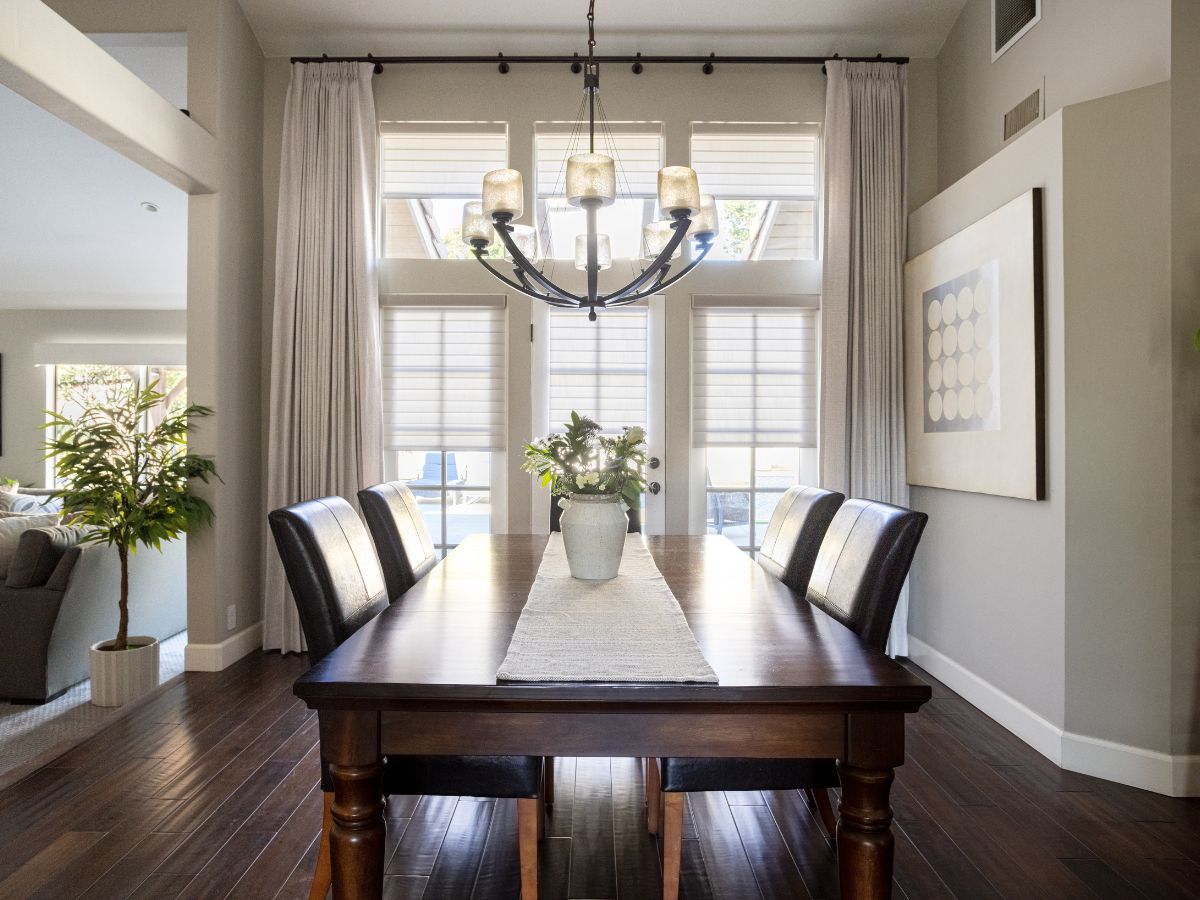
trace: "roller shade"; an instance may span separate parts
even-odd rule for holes
[[[699,305],[693,309],[693,435],[695,447],[739,446],[784,446],[815,447],[817,423],[817,309],[778,306],[730,307]]]
[[[693,123],[691,143],[691,164],[698,174],[702,190],[720,198],[774,200],[812,199],[816,197],[818,140],[815,126],[776,124],[766,125]]]
[[[662,166],[663,144],[661,125],[657,123],[610,123],[611,136],[599,133],[596,137],[596,152],[606,154],[617,160],[617,196],[652,198],[657,196],[657,173]],[[577,134],[572,140],[572,124],[538,124],[535,137],[537,196],[541,199],[562,195],[565,183],[565,162],[570,153],[587,152],[587,133]]]
[[[577,311],[551,310],[549,324],[550,430],[561,431],[572,410],[593,419],[603,426],[606,433],[616,434],[625,426],[647,426],[647,340],[648,310],[642,306],[629,309],[601,311],[596,322],[590,322],[586,314]]]
[[[483,176],[487,171],[508,167],[507,125],[500,123],[381,123],[381,188],[384,198],[478,198],[481,194]]]
[[[505,316],[503,307],[442,306],[387,306],[382,309],[382,371],[385,450],[504,450],[505,394]]]

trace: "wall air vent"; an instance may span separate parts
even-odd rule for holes
[[[993,62],[1012,46],[1040,20],[1041,12],[1041,0],[992,0],[992,58]]]
[[[1035,91],[1010,110],[1004,114],[1004,140],[1006,141],[1040,118],[1041,114],[1040,89]]]

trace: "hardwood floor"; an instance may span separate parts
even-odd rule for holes
[[[137,710],[0,794],[0,898],[305,898],[315,860],[321,815],[316,718],[291,695],[291,682],[305,668],[302,658],[256,653],[221,674],[189,673]],[[897,898],[1200,898],[1200,800],[1175,800],[1059,770],[932,678],[935,696],[920,715],[908,718],[908,763],[898,771],[894,792]],[[837,897],[836,865],[817,820],[797,792],[731,792],[690,796],[684,823],[682,897],[698,900]],[[559,759],[555,807],[540,849],[542,898],[654,898],[658,895],[659,849],[643,830],[643,785],[634,759]],[[387,897],[395,900],[515,898],[518,886],[515,802],[460,798],[395,797],[389,802]]]

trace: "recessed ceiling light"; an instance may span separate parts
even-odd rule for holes
[[[147,212],[154,213],[158,211],[159,207],[155,204],[151,202],[147,201],[140,202],[140,207]]]

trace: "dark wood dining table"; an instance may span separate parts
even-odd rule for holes
[[[555,756],[837,758],[842,787],[837,840],[842,897],[851,900],[891,897],[893,855],[889,798],[894,768],[904,763],[904,717],[930,698],[929,686],[888,657],[865,647],[852,632],[773,578],[723,536],[648,536],[646,543],[719,680],[719,684],[549,683],[497,683],[496,675],[535,577],[547,539],[545,535],[476,535],[468,538],[421,581],[298,680],[294,692],[319,714],[321,755],[331,766],[334,789],[331,840],[335,898],[379,898],[383,889],[385,828],[379,776],[384,754]]]

